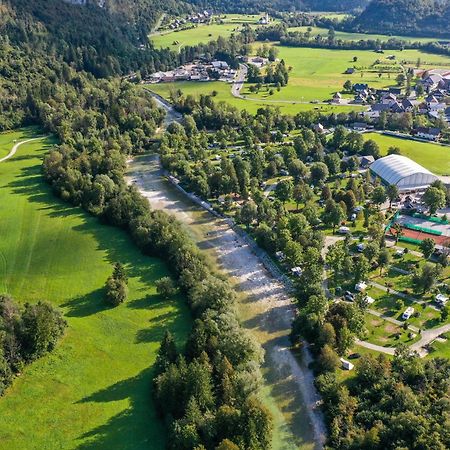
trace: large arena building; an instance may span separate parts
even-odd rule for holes
[[[431,184],[438,179],[438,177],[414,161],[404,156],[398,155],[389,155],[375,161],[370,167],[371,172],[375,175],[381,178],[384,183],[388,185],[396,185],[400,192],[416,191],[425,189]]]

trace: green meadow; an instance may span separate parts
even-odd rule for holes
[[[256,27],[260,15],[251,15],[228,14],[220,16],[221,23],[192,25],[192,28],[173,30],[163,30],[159,33],[155,33],[149,37],[156,48],[169,48],[177,51],[184,46],[192,46],[202,43],[206,43],[216,39],[220,36],[227,38],[233,33],[238,32],[242,24],[255,25]]]
[[[231,91],[231,85],[227,83],[218,81],[210,82],[198,82],[184,81],[186,82],[164,83],[153,84],[146,86],[146,88],[168,99],[170,98],[170,92],[174,90],[180,90],[186,95],[192,95],[197,97],[203,94],[210,94],[214,92],[215,96],[215,101],[224,101],[242,110],[244,109],[250,113],[255,114],[259,108],[263,108],[269,106],[280,108],[281,113],[294,115],[301,111],[316,110],[325,113],[331,113],[348,112],[351,110],[362,110],[363,108],[359,106],[349,106],[321,104],[301,103],[295,103],[283,101],[268,101],[272,99],[258,99],[254,100],[237,98],[232,96]]]
[[[228,37],[239,29],[239,24],[229,23],[225,23],[223,24],[199,25],[189,29],[175,31],[163,32],[159,34],[152,35],[150,38],[155,48],[169,48],[177,51],[184,46],[192,46],[201,43],[206,43],[210,41],[215,40],[220,36],[224,37]]]
[[[410,158],[425,167],[432,172],[438,175],[446,175],[450,174],[450,147],[444,146],[438,144],[416,141],[409,139],[404,139],[392,136],[384,135],[377,133],[364,133],[365,140],[371,139],[378,143],[380,147],[382,155],[386,155],[389,147],[397,147],[401,149],[401,154]]]
[[[400,65],[414,68],[419,58],[422,68],[431,67],[450,67],[450,57],[425,53],[418,50],[388,51],[389,55],[395,56],[395,62],[384,60],[387,55],[381,55],[369,50],[344,50],[277,46],[279,52],[278,57],[284,60],[287,66],[291,68],[288,86],[282,88],[279,92],[274,90],[273,95],[262,89],[258,94],[249,92],[248,86],[241,91],[243,95],[262,100],[266,99],[284,101],[323,101],[330,100],[334,92],[341,91],[346,80],[350,80],[354,83],[368,83],[371,88],[383,88],[396,85],[396,77],[398,72],[381,71],[382,67],[374,68],[373,64],[380,59],[384,68],[388,63],[391,70],[401,71]],[[345,74],[346,69],[353,66],[357,67],[357,72],[351,75]],[[352,61],[355,56],[357,61]]]
[[[151,398],[152,367],[160,341],[166,328],[174,333],[180,345],[184,342],[191,324],[190,314],[181,297],[164,302],[156,293],[154,281],[168,274],[168,269],[159,259],[143,256],[123,231],[102,224],[79,209],[59,201],[43,181],[41,174],[42,158],[54,142],[50,137],[20,147],[14,157],[0,164],[0,292],[11,294],[19,303],[47,300],[61,309],[68,323],[66,333],[54,352],[28,366],[0,400],[0,448],[15,450],[36,449],[165,449],[164,426],[159,422]],[[117,260],[125,265],[129,278],[129,300],[116,308],[109,308],[103,301],[103,286]],[[37,135],[36,129],[26,129],[0,135],[0,145],[3,151],[13,139],[23,140]]]

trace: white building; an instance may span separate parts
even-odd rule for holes
[[[370,171],[375,175],[381,178],[384,183],[388,185],[396,185],[401,192],[421,190],[425,189],[431,184],[438,179],[438,177],[414,161],[404,156],[398,155],[389,155],[375,161],[370,167]]]

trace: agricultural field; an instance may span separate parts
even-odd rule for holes
[[[383,56],[372,51],[366,50],[343,50],[277,46],[279,51],[278,58],[283,59],[288,67],[292,67],[288,85],[279,91],[274,90],[273,95],[269,95],[268,90],[262,90],[258,93],[251,93],[249,89],[250,85],[246,84],[242,91],[243,95],[262,100],[268,99],[282,101],[317,101],[321,102],[330,100],[334,92],[341,91],[346,79],[355,83],[366,83],[373,88],[384,88],[396,85],[395,79],[398,73],[402,70],[401,66],[408,67],[415,67],[420,58],[422,68],[431,67],[450,67],[450,57],[428,54],[417,50],[389,51],[389,55],[396,56],[394,61],[385,60]],[[357,67],[357,72],[351,75],[344,73],[346,69],[353,66]],[[376,60],[380,60],[380,64],[375,64]],[[357,61],[352,60],[356,57]]]
[[[189,312],[182,299],[177,297],[170,301],[162,301],[156,293],[153,281],[168,274],[168,269],[160,260],[142,255],[123,231],[103,225],[77,208],[71,207],[55,198],[41,176],[41,158],[55,142],[49,137],[21,146],[14,157],[0,164],[0,292],[11,294],[19,303],[46,300],[61,309],[68,324],[65,336],[53,352],[28,366],[0,401],[0,441],[5,449],[78,449],[143,448],[165,449],[165,430],[157,418],[151,399],[152,365],[166,327],[174,333],[180,346],[185,339],[191,324]],[[117,260],[125,265],[129,279],[129,300],[114,310],[106,306],[103,299],[103,286]],[[22,140],[39,134],[34,128],[1,135],[1,149],[6,148],[15,139]]]
[[[382,155],[386,155],[389,147],[397,147],[401,149],[401,154],[410,158],[422,165],[432,172],[438,175],[446,175],[450,174],[450,147],[440,145],[433,143],[422,142],[376,133],[364,133],[365,140],[372,139],[379,145]]]
[[[363,33],[347,32],[335,30],[335,35],[336,39],[349,40],[374,40],[387,41],[392,38],[414,42],[433,42],[437,40],[433,38],[413,37],[409,36],[389,35]],[[325,28],[317,27],[311,27],[311,34],[313,37],[318,35],[323,36],[327,36],[329,30]],[[303,33],[307,32],[309,27],[305,26],[301,26],[297,27],[292,27],[287,30],[294,32],[299,32]]]

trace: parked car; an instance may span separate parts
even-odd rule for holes
[[[338,230],[339,233],[342,234],[348,234],[350,232],[350,228],[345,226],[341,226]]]
[[[355,295],[349,291],[346,291],[344,295],[344,299],[348,301],[354,301],[355,297]]]
[[[408,320],[414,313],[415,309],[412,307],[408,307],[404,312],[402,315],[402,317],[404,320]]]
[[[443,293],[442,295],[441,293],[436,295],[435,300],[438,305],[443,307],[444,306],[446,305],[448,301],[448,297],[446,297]]]
[[[364,251],[365,247],[366,247],[364,243],[360,243],[356,245],[358,246],[356,247],[358,252],[360,252],[360,253]]]

